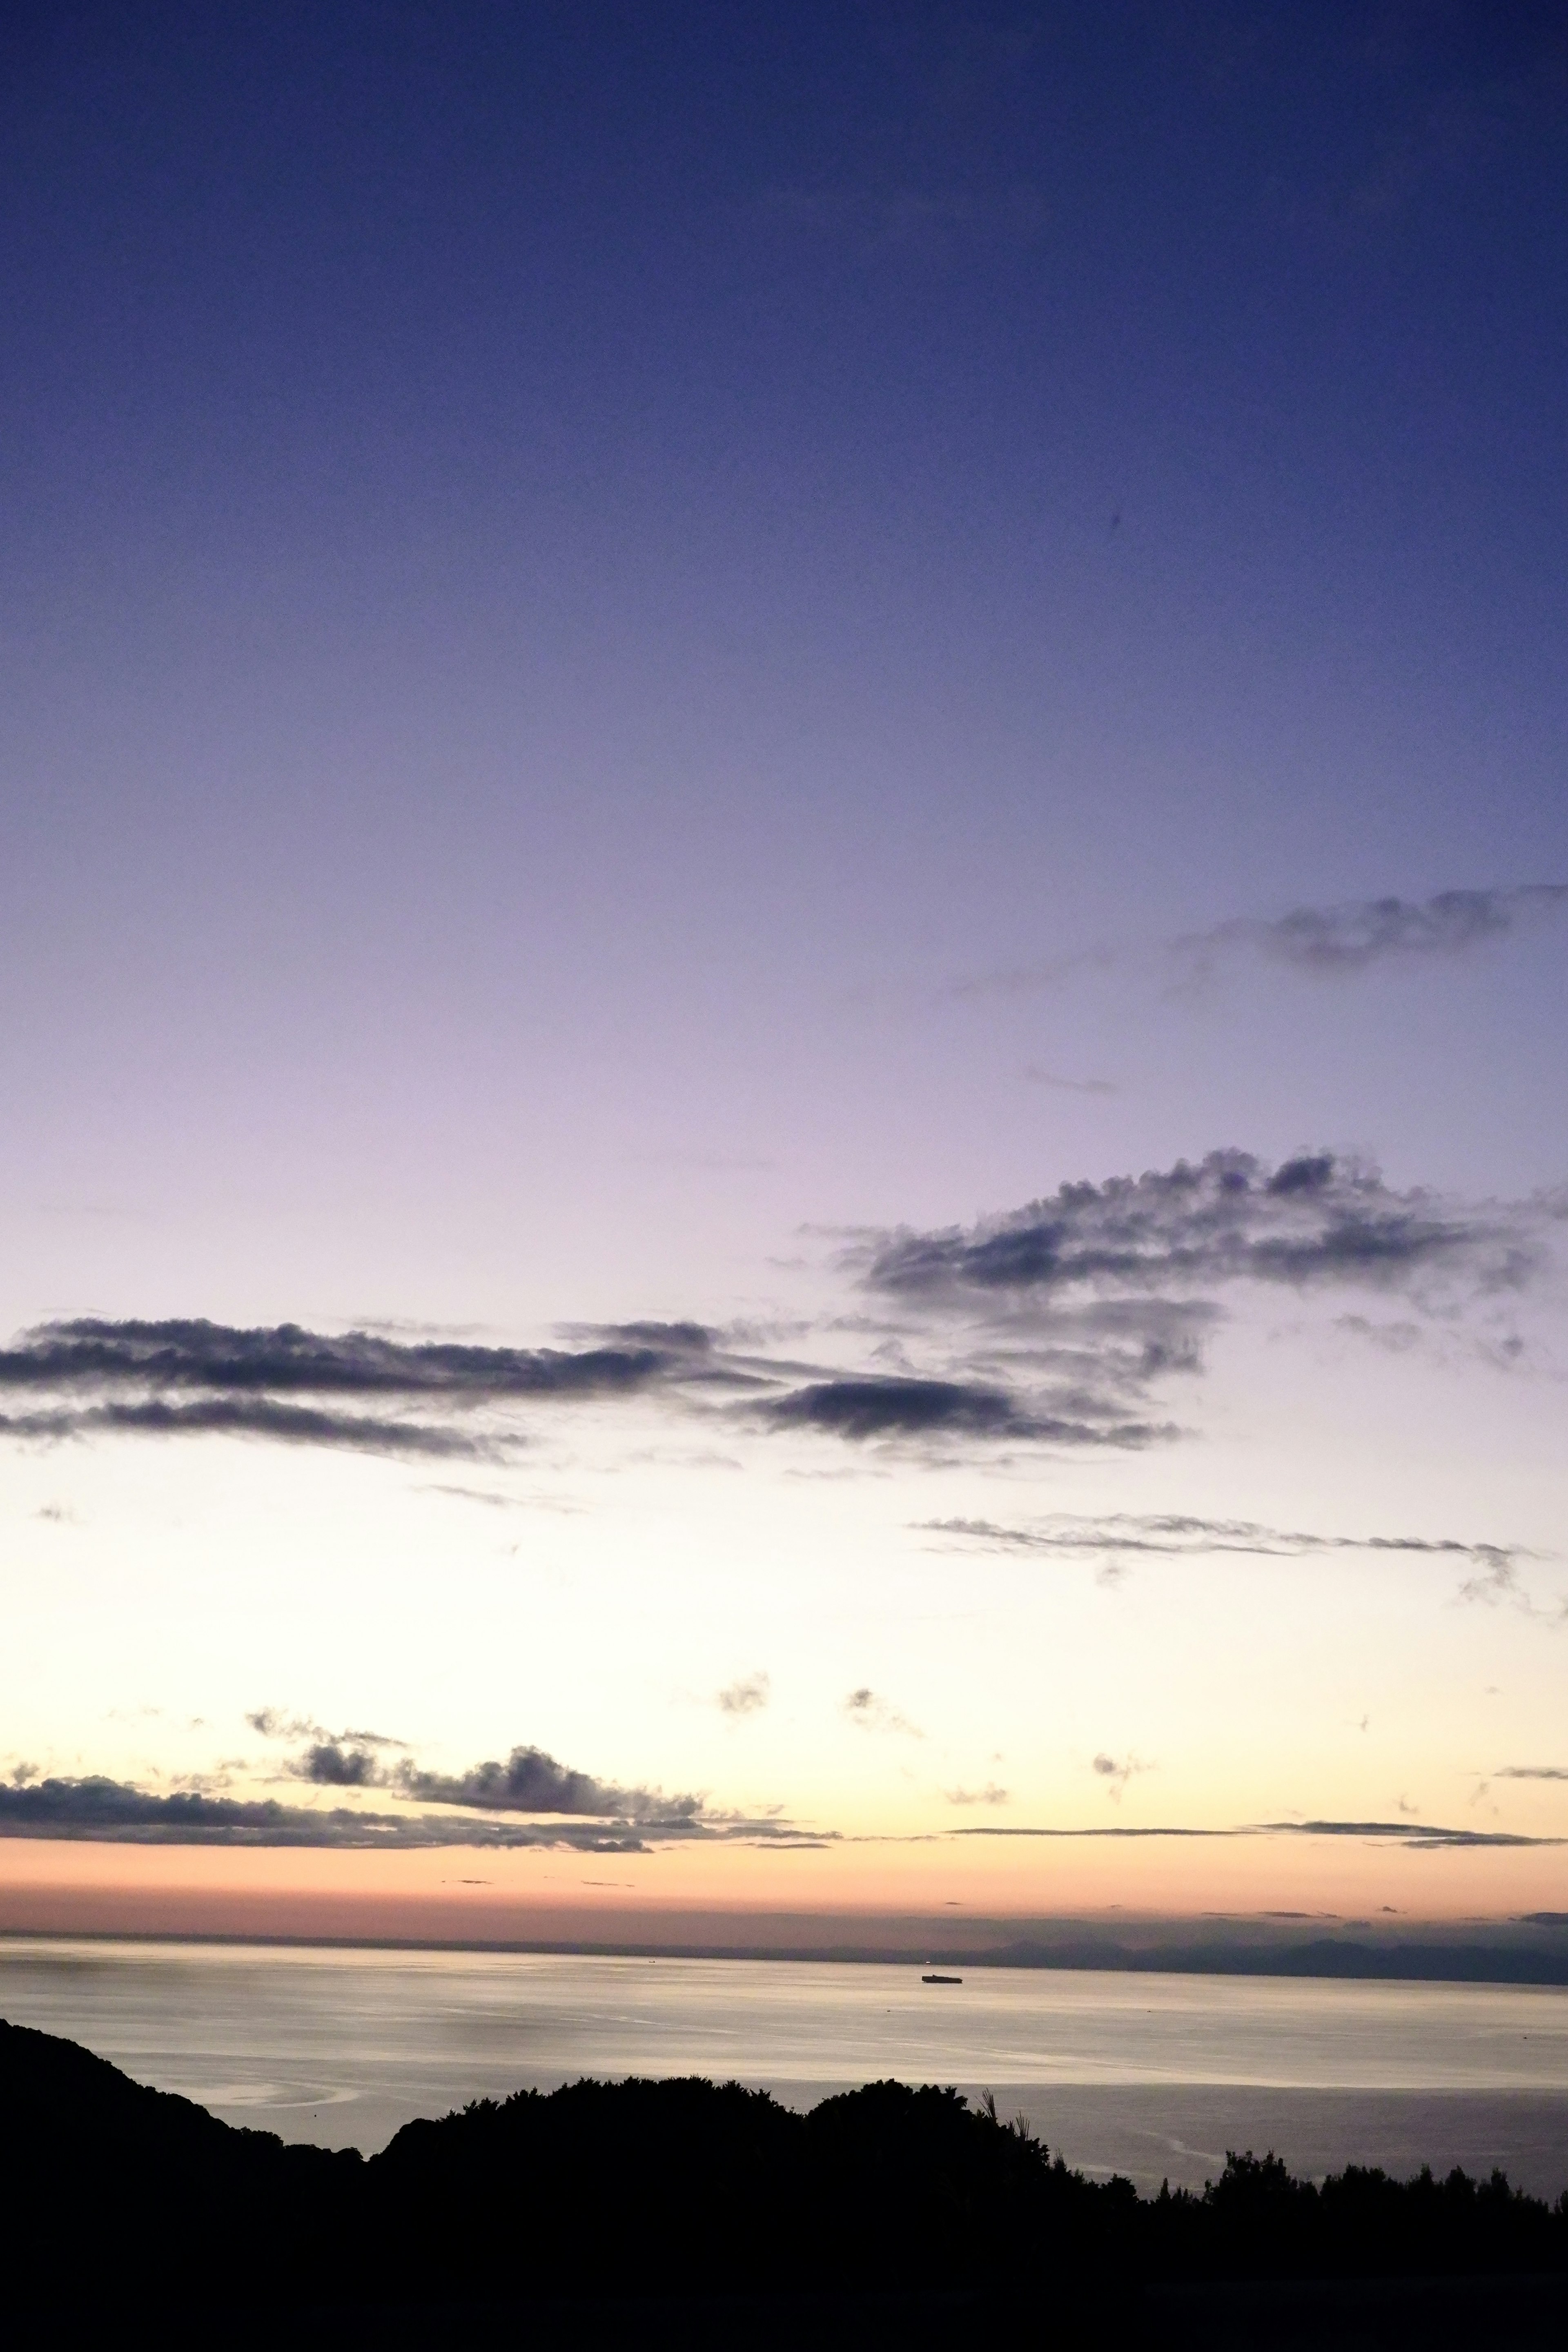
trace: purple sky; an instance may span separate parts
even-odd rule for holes
[[[33,1653],[0,1685],[0,1752],[56,1773],[210,1789],[272,1785],[243,1718],[276,1700],[321,1730],[383,1717],[440,1772],[538,1744],[603,1784],[914,1832],[962,1779],[1046,1815],[1287,1811],[1466,1805],[1494,1769],[1545,1767],[1562,1678],[1560,1194],[1568,1172],[1568,479],[1567,42],[1558,10],[1524,5],[426,7],[16,8],[0,37],[0,1276],[5,1335],[86,1316],[577,1349],[587,1327],[695,1318],[744,1390],[662,1387],[511,1426],[487,1387],[482,1410],[516,1569],[435,1631],[430,1566],[476,1542],[472,1502],[409,1536],[406,1460],[223,1423],[238,1391],[199,1363],[70,1370],[14,1344],[3,1503]],[[928,1521],[1037,1529],[1064,1510],[1465,1546],[1399,1559],[1397,1602],[1331,1544],[1341,1663],[1305,1655],[1299,1566],[1248,1569],[1262,1613],[1187,1610],[1188,1696],[1152,1694],[1172,1632],[1140,1617],[1126,1555],[1069,1631],[1087,1711],[1039,1729],[1065,1628],[1016,1544],[931,1567]],[[1337,1153],[1306,1273],[1204,1255],[916,1299],[874,1272],[897,1229],[946,1234],[1047,1197],[1233,1150],[1258,1157],[1244,1249],[1276,1245],[1271,1171]],[[812,1398],[838,1380],[947,1382],[871,1428]],[[1405,1743],[1365,1769],[1334,1743],[1396,1683]],[[911,1635],[924,1578],[963,1576],[976,1633]],[[462,1680],[489,1623],[530,1628],[522,1681]],[[140,1707],[212,1726],[208,1743],[130,1746],[110,1726]],[[1351,1213],[1449,1237],[1358,1262],[1341,1231]],[[604,1627],[658,1566],[667,1649]],[[197,1434],[84,1410],[228,1398]],[[1283,1695],[1226,1745],[1205,1680]],[[270,1583],[268,1516],[310,1554],[310,1602]],[[1511,1688],[1535,1748],[1498,1753],[1481,1693]],[[1518,1782],[1521,1834],[1568,1831],[1550,1782]],[[980,1690],[1012,1654],[1023,1672],[988,1758]],[[267,1622],[265,1689],[229,1669],[236,1625]],[[278,1388],[272,1358],[244,1395],[321,1411],[331,1387]],[[37,1679],[91,1592],[101,1632]],[[1075,1453],[1085,1412],[1147,1434]],[[742,1729],[711,1693],[769,1677]],[[354,1545],[397,1527],[384,1587]],[[1167,1572],[1225,1580],[1213,1549]],[[383,1609],[373,1672],[353,1631]],[[338,1629],[307,1664],[311,1607]]]

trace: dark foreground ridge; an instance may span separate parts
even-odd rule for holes
[[[1069,2169],[1026,2130],[947,2090],[879,2082],[796,2114],[763,2093],[694,2079],[578,2084],[411,2124],[370,2161],[229,2127],[187,2100],[145,2088],[74,2043],[0,2022],[0,2252],[7,2304],[34,2313],[35,2341],[89,2305],[173,2315],[234,2338],[237,2325],[309,2342],[454,2345],[528,2335],[608,2342],[943,2344],[993,2321],[1110,2344],[1553,2344],[1568,2341],[1568,2192],[1552,2208],[1493,2179],[1408,2181],[1352,2168],[1314,2188],[1269,2158],[1235,2157],[1206,2192],[1141,2200],[1126,2180],[1094,2182]]]

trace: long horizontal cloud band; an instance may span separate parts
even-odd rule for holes
[[[1187,1515],[1144,1515],[1120,1513],[1093,1517],[1059,1513],[1023,1527],[984,1519],[957,1517],[918,1522],[918,1530],[980,1549],[1078,1559],[1189,1559],[1225,1556],[1289,1559],[1344,1554],[1404,1555],[1470,1564],[1495,1580],[1506,1579],[1523,1554],[1518,1548],[1449,1537],[1331,1535],[1234,1520],[1209,1520]]]
[[[0,1436],[36,1441],[108,1434],[226,1434],[407,1455],[503,1457],[522,1440],[518,1412],[640,1400],[778,1433],[950,1450],[1005,1445],[1142,1447],[1178,1433],[1154,1403],[1163,1383],[1202,1374],[1207,1340],[1226,1317],[1224,1295],[1243,1286],[1398,1293],[1415,1313],[1516,1296],[1548,1265],[1550,1231],[1568,1212],[1564,1200],[1472,1206],[1389,1187],[1374,1169],[1321,1151],[1270,1166],[1232,1149],[1141,1176],[1068,1184],[1019,1210],[965,1227],[879,1232],[855,1241],[838,1264],[853,1312],[824,1318],[823,1343],[868,1329],[871,1362],[803,1363],[689,1322],[609,1326],[581,1346],[522,1349],[313,1332],[295,1324],[247,1330],[200,1320],[59,1322],[37,1328],[0,1353]]]
[[[52,1778],[19,1786],[0,1786],[0,1837],[165,1844],[341,1847],[369,1849],[459,1847],[513,1848],[554,1847],[595,1853],[635,1853],[669,1843],[712,1842],[817,1847],[826,1840],[773,1820],[745,1822],[684,1816],[631,1821],[508,1820],[436,1814],[396,1814],[344,1807],[329,1810],[194,1792],[155,1793],[97,1775],[73,1779]]]
[[[81,1387],[133,1381],[153,1387],[366,1395],[539,1396],[624,1393],[647,1385],[677,1370],[691,1375],[711,1353],[711,1334],[694,1324],[625,1327],[611,1343],[574,1351],[399,1341],[360,1330],[334,1338],[291,1325],[244,1330],[200,1319],[109,1322],[87,1318],[45,1326],[12,1350],[0,1351],[0,1385]]]
[[[773,1821],[736,1822],[682,1817],[638,1822],[520,1821],[381,1813],[349,1808],[324,1810],[189,1792],[156,1794],[99,1775],[0,1787],[0,1837],[148,1843],[377,1848],[479,1847],[502,1848],[557,1847],[590,1853],[633,1853],[695,1840],[814,1848],[838,1841]],[[951,1838],[997,1837],[1069,1840],[1263,1839],[1344,1838],[1393,1842],[1420,1851],[1482,1847],[1560,1847],[1568,1840],[1402,1822],[1323,1821],[1252,1824],[1232,1829],[1174,1826],[1064,1828],[965,1827],[942,1833]]]

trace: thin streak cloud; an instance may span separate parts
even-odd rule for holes
[[[1263,1559],[1298,1559],[1341,1554],[1422,1556],[1469,1564],[1494,1580],[1527,1554],[1520,1548],[1459,1538],[1415,1536],[1351,1536],[1274,1528],[1245,1520],[1209,1519],[1185,1515],[1108,1514],[1095,1517],[1057,1513],[1023,1527],[977,1518],[954,1517],[916,1522],[916,1530],[947,1538],[956,1544],[1000,1552],[1069,1559],[1136,1557],[1181,1559],[1230,1555]]]
[[[1173,942],[1172,952],[1188,980],[1210,978],[1226,959],[1249,955],[1316,978],[1337,979],[1358,976],[1376,965],[1447,961],[1568,914],[1568,884],[1541,884],[1510,887],[1449,889],[1418,902],[1393,897],[1299,908],[1273,919],[1237,919]]]

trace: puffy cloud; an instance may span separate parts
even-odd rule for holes
[[[925,1737],[918,1727],[868,1686],[860,1686],[847,1695],[844,1702],[844,1709],[850,1721],[863,1730],[895,1734],[919,1738]]]
[[[658,1800],[646,1791],[613,1791],[543,1759],[554,1777],[550,1787],[537,1772],[528,1794],[556,1800],[526,1807],[478,1796],[484,1777],[509,1768],[482,1766],[458,1781],[437,1781],[437,1776],[374,1772],[378,1786],[457,1808],[461,1811],[387,1811],[244,1800],[200,1791],[158,1792],[99,1775],[40,1779],[31,1770],[0,1786],[0,1835],[143,1843],[377,1848],[486,1847],[561,1847],[589,1853],[637,1853],[661,1843],[696,1840],[817,1846],[832,1837],[805,1831],[776,1814],[757,1820],[706,1814],[696,1799]],[[335,1787],[364,1785],[351,1774],[312,1770],[308,1755],[303,1776]],[[585,1793],[583,1782],[597,1798],[624,1797],[624,1805],[571,1804]],[[498,1820],[485,1815],[526,1811],[546,1818]],[[450,1795],[455,1787],[472,1790],[470,1797]]]
[[[740,1678],[719,1692],[716,1702],[721,1711],[731,1716],[743,1716],[761,1711],[768,1705],[771,1694],[770,1677],[764,1671]]]
[[[1157,1301],[1244,1282],[1305,1287],[1327,1283],[1411,1287],[1426,1279],[1449,1278],[1473,1289],[1521,1283],[1538,1265],[1541,1252],[1519,1215],[1447,1205],[1425,1191],[1390,1189],[1376,1170],[1326,1151],[1301,1155],[1271,1168],[1243,1150],[1226,1150],[1142,1176],[1064,1184],[1052,1195],[968,1228],[891,1232],[860,1246],[859,1271],[868,1291],[914,1305],[1011,1318],[1076,1294],[1139,1294]]]
[[[564,1766],[536,1746],[514,1747],[506,1761],[486,1760],[458,1775],[444,1775],[407,1765],[399,1769],[399,1782],[408,1795],[419,1801],[488,1811],[621,1819],[652,1824],[693,1823],[702,1815],[700,1801],[690,1795],[669,1797],[644,1788],[624,1788],[600,1782],[589,1774]]]
[[[1120,1759],[1104,1751],[1093,1756],[1090,1768],[1093,1773],[1106,1782],[1108,1793],[1113,1801],[1119,1802],[1131,1778],[1154,1769],[1131,1755]]]

